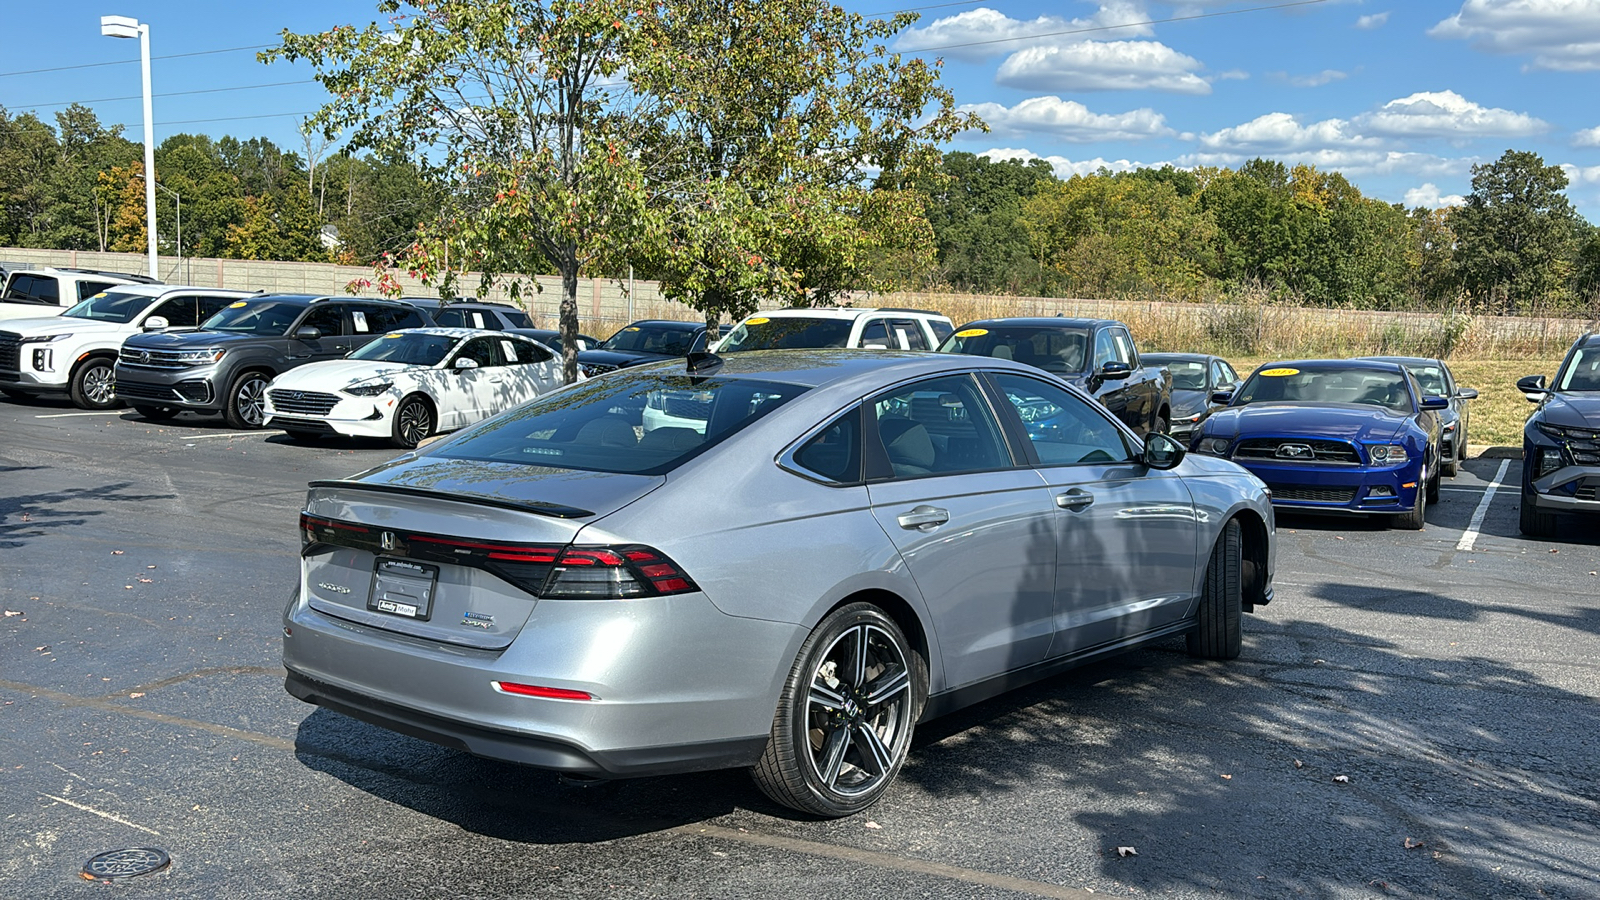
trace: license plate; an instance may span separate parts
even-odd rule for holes
[[[437,585],[439,566],[396,559],[380,558],[376,564],[368,608],[379,612],[426,621],[431,614],[431,605]]]

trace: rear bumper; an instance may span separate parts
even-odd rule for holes
[[[569,743],[470,725],[386,703],[316,681],[290,670],[284,684],[287,692],[299,699],[395,732],[482,757],[570,774],[601,778],[638,777],[754,765],[766,747],[767,736],[689,744],[590,752]]]

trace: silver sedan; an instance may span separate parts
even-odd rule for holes
[[[1241,652],[1241,614],[1270,601],[1275,519],[1264,484],[1231,462],[1190,455],[1164,434],[1140,440],[1082,393],[1034,368],[991,358],[871,351],[772,351],[664,362],[620,371],[549,394],[446,440],[345,480],[312,483],[301,523],[301,583],[283,618],[288,691],[311,703],[478,755],[600,779],[743,766],[774,801],[820,816],[845,816],[866,808],[888,789],[907,756],[916,723],[1067,668],[1150,642],[1185,635],[1192,655],[1225,660]]]

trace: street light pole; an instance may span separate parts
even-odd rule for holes
[[[176,208],[176,240],[177,264],[175,268],[175,273],[181,270],[183,261],[181,222],[181,194],[151,179],[145,179],[148,184],[153,182],[158,189],[175,198]],[[185,282],[191,279],[185,276]]]
[[[146,176],[147,238],[150,277],[159,280],[155,194],[153,110],[149,39],[149,26],[131,17],[119,16],[102,16],[101,21],[102,35],[120,38],[138,38],[140,42],[143,91],[144,137],[144,169]]]

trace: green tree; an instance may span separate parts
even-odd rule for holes
[[[1428,308],[1445,308],[1458,298],[1461,288],[1461,279],[1455,256],[1456,237],[1450,226],[1450,209],[1428,209],[1419,207],[1410,212],[1412,243],[1412,272],[1410,294]]]
[[[1569,181],[1561,167],[1547,164],[1533,152],[1508,150],[1496,162],[1472,166],[1472,189],[1464,205],[1455,209],[1448,220],[1457,238],[1457,257],[1463,283],[1476,302],[1496,313],[1532,312],[1542,304],[1566,300],[1582,223],[1564,193]]]
[[[628,69],[634,91],[649,100],[642,108],[647,142],[641,149],[661,238],[648,246],[647,257],[666,294],[704,312],[708,324],[746,314],[767,298],[798,306],[832,302],[852,288],[884,289],[930,268],[935,252],[920,197],[908,190],[940,161],[935,145],[976,120],[958,113],[933,64],[888,54],[881,42],[916,19],[911,14],[871,20],[822,0],[672,0],[643,17]]]
[[[640,17],[622,0],[422,0],[412,3],[384,0],[377,5],[386,22],[363,27],[343,26],[318,34],[283,33],[281,46],[262,54],[263,61],[307,59],[333,97],[310,121],[329,136],[348,131],[350,147],[412,158],[430,177],[452,182],[451,207],[398,256],[399,264],[453,293],[457,269],[474,267],[487,274],[480,291],[498,276],[509,279],[514,296],[520,293],[522,275],[553,265],[562,277],[560,316],[567,381],[576,380],[577,286],[581,272],[621,256],[621,244],[642,230],[644,182],[630,139],[635,119],[615,91]]]
[[[1043,270],[1033,253],[1022,217],[1023,205],[1044,186],[1057,181],[1046,160],[994,160],[964,152],[945,153],[938,177],[924,178],[918,185],[928,199],[926,207],[938,252],[938,278],[956,290],[976,292],[1041,293],[1045,291]]]

